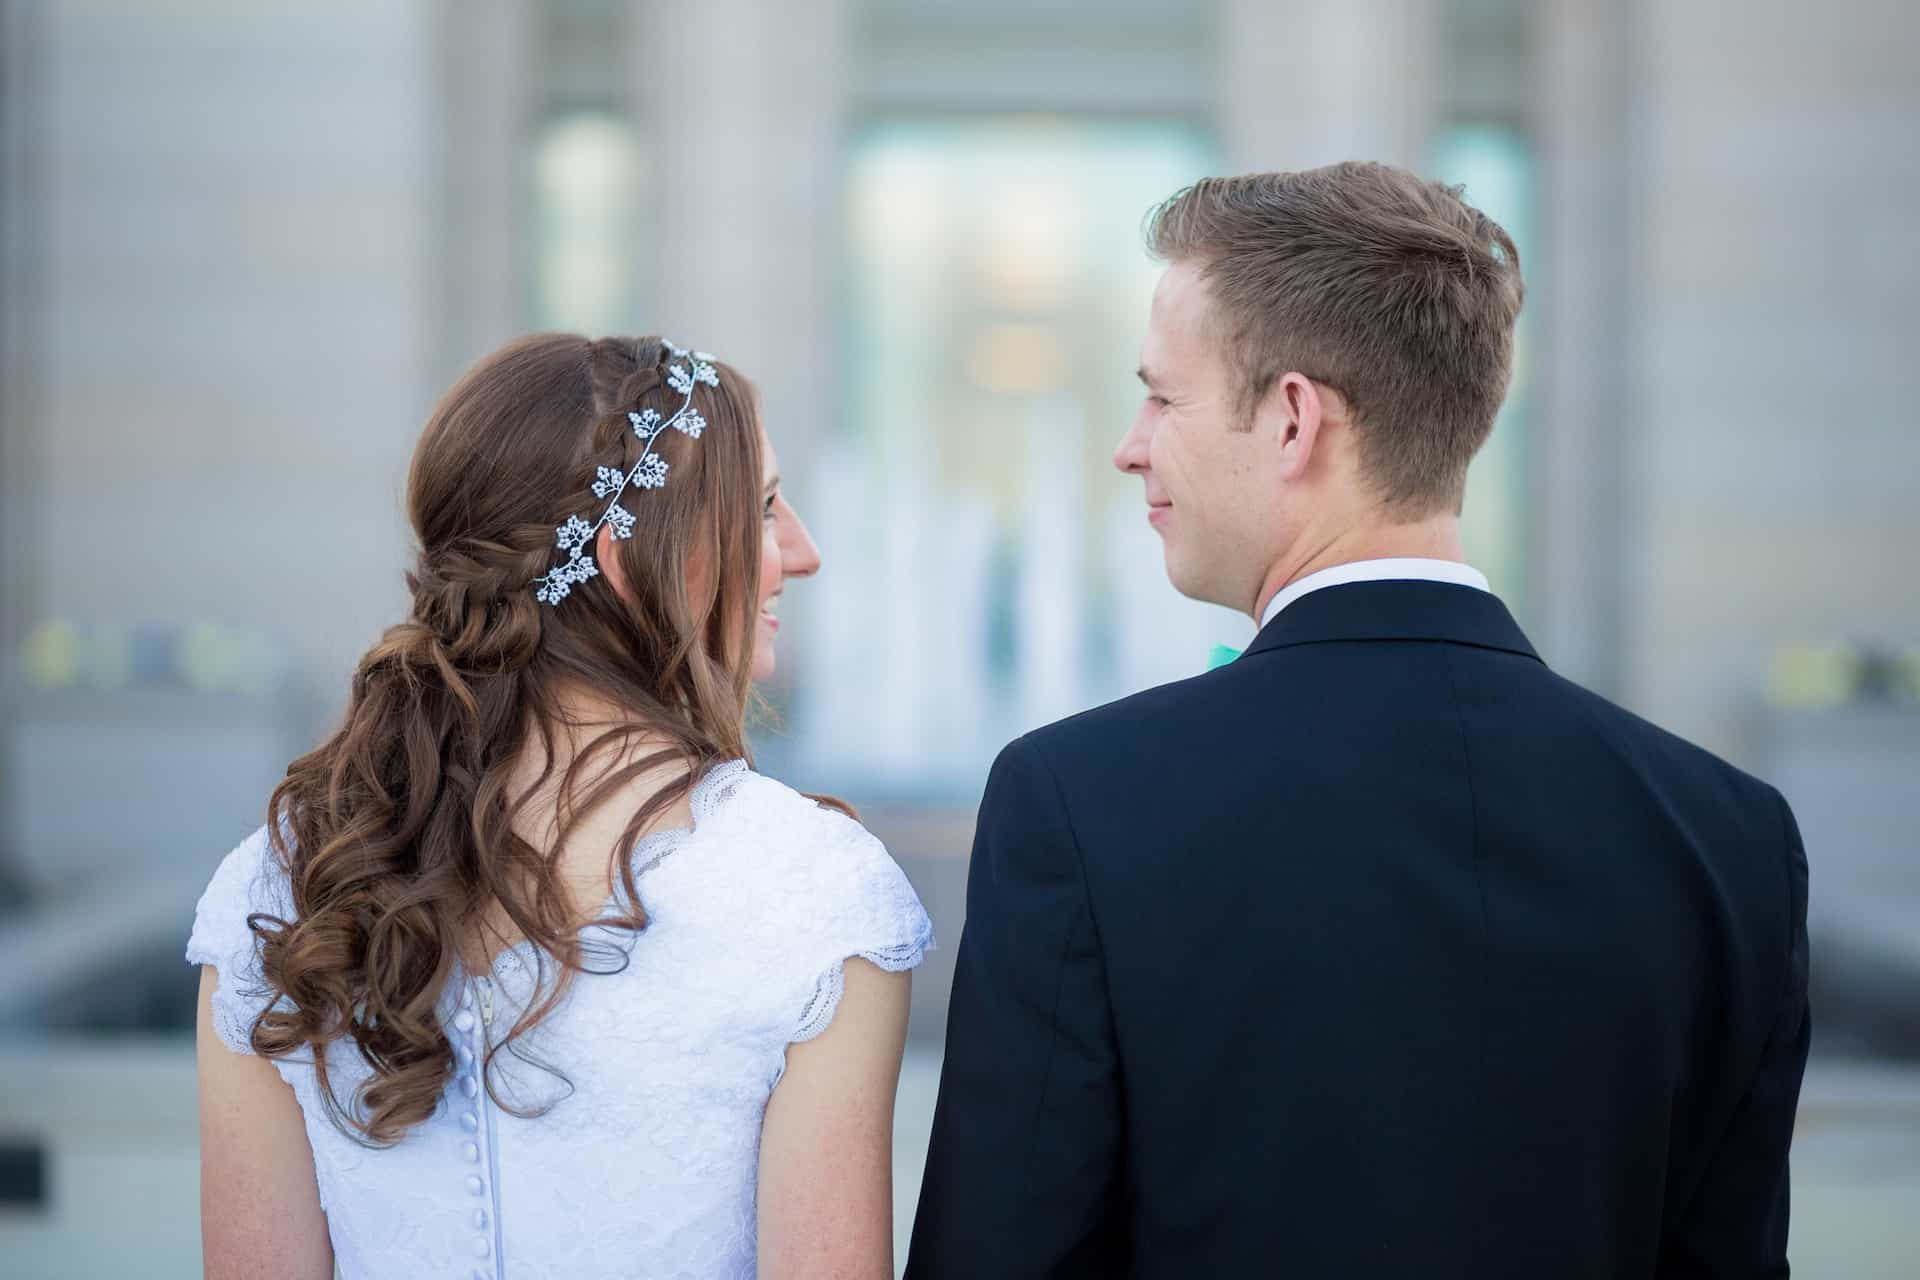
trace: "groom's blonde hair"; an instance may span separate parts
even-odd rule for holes
[[[1235,384],[1238,419],[1248,424],[1276,380],[1292,370],[1333,388],[1346,400],[1358,433],[1363,468],[1387,505],[1410,519],[1460,507],[1468,464],[1486,439],[1507,389],[1512,366],[1514,327],[1525,294],[1517,252],[1504,229],[1461,199],[1461,188],[1426,181],[1402,169],[1375,163],[1347,162],[1312,170],[1205,179],[1176,194],[1149,214],[1149,246],[1163,260],[1196,262],[1208,287]]]

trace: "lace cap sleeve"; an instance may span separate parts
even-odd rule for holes
[[[199,901],[185,956],[189,964],[213,966],[218,972],[218,983],[212,998],[212,1021],[223,1042],[237,1053],[251,1053],[250,1034],[255,1017],[268,1002],[269,994],[262,978],[256,938],[248,924],[249,915],[259,912],[285,919],[291,918],[291,898],[284,872],[272,848],[264,825],[224,858]]]
[[[798,1043],[817,1037],[830,1025],[844,990],[844,961],[857,956],[890,973],[918,967],[933,942],[932,924],[909,881],[881,842],[856,821],[830,810],[817,810],[817,845],[809,853],[815,888],[815,927],[807,931],[802,971],[812,982],[797,1011],[791,1040]]]

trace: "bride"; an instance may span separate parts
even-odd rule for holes
[[[928,918],[887,851],[836,802],[799,794],[752,769],[743,728],[755,681],[772,674],[782,585],[818,570],[818,552],[784,498],[750,383],[727,365],[664,341],[546,336],[511,343],[473,368],[438,405],[416,447],[407,496],[418,547],[409,614],[360,660],[342,728],[291,768],[271,799],[268,824],[224,859],[200,903],[186,958],[202,967],[199,1044],[204,1260],[209,1277],[446,1276],[891,1276],[891,1121],[913,968],[931,942]]]

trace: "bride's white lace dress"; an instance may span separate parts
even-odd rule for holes
[[[340,1275],[347,1277],[753,1277],[756,1258],[755,1184],[761,1120],[789,1044],[820,1034],[834,1016],[845,958],[861,955],[889,971],[915,967],[932,941],[928,916],[886,849],[858,824],[735,762],[717,767],[694,789],[694,827],[646,838],[633,853],[649,927],[640,935],[590,927],[588,966],[552,1015],[495,1060],[496,1090],[512,1104],[553,1104],[542,1116],[521,1119],[490,1101],[475,1072],[486,1042],[502,1038],[533,992],[533,956],[522,947],[502,953],[490,974],[456,975],[440,1006],[459,1068],[436,1113],[393,1148],[359,1146],[327,1118],[310,1064],[276,1062],[301,1103]],[[249,911],[291,918],[287,884],[262,829],[224,860],[200,903],[186,958],[220,970],[213,1019],[224,1042],[242,1053],[262,997]],[[351,1044],[334,1043],[328,1061],[343,1099],[368,1071]]]

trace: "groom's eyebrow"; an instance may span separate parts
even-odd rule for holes
[[[1136,371],[1136,375],[1142,383],[1151,388],[1155,385],[1155,377],[1147,370],[1145,366],[1141,366]]]

